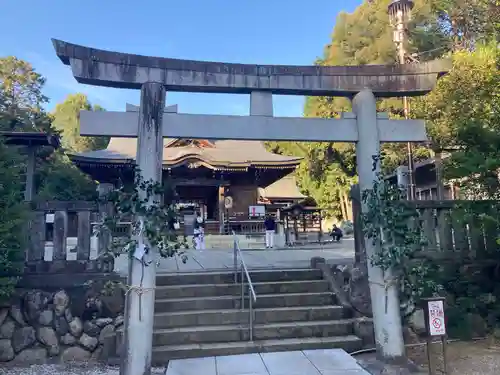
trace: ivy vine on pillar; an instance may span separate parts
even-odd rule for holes
[[[94,230],[96,235],[110,238],[104,251],[98,256],[105,260],[110,260],[127,253],[131,261],[140,261],[144,267],[159,265],[161,258],[179,256],[184,264],[188,260],[184,250],[189,248],[186,237],[177,235],[174,224],[179,217],[174,204],[174,192],[170,187],[151,181],[146,181],[142,179],[138,169],[135,169],[135,183],[130,185],[123,184],[109,193],[101,199],[106,203],[111,204],[113,214],[103,217]],[[146,240],[145,248],[145,255],[140,260],[134,257],[136,250],[140,247],[139,240],[141,233]],[[121,237],[113,239],[113,234],[124,228],[131,228]],[[149,252],[149,246],[157,249],[158,256],[154,259]],[[108,289],[115,286],[107,285]]]
[[[403,189],[386,181],[381,174],[377,174],[372,189],[364,190],[361,197],[363,203],[367,209],[362,215],[363,230],[365,237],[372,241],[378,250],[369,260],[373,266],[379,267],[383,272],[392,271],[392,280],[386,280],[387,284],[396,284],[400,291],[401,307],[404,316],[412,315],[420,299],[438,294],[443,289],[432,277],[437,268],[427,259],[418,255],[423,250],[427,243],[422,227],[422,219],[420,213],[414,204],[406,199],[406,193]],[[374,162],[382,159],[374,157]]]

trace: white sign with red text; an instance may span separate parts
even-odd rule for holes
[[[430,336],[442,336],[446,334],[445,320],[444,311],[444,306],[443,301],[429,301],[428,304],[429,329]]]
[[[265,206],[263,205],[251,205],[253,206],[249,206],[249,217],[251,218],[256,217],[260,217],[265,216]]]

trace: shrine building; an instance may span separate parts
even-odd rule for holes
[[[189,235],[195,211],[200,211],[206,220],[206,233],[223,234],[231,230],[243,234],[263,232],[263,216],[267,213],[275,214],[279,209],[296,203],[306,197],[298,190],[293,173],[302,158],[275,154],[268,151],[261,141],[169,139],[165,138],[163,152],[163,182],[175,189],[177,206],[181,214],[181,224]],[[119,181],[128,182],[133,181],[137,143],[137,138],[112,138],[106,149],[70,155],[71,160],[84,172],[100,183],[108,183],[116,186]]]

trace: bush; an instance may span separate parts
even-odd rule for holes
[[[344,234],[344,235],[348,235],[353,234],[354,230],[353,224],[352,221],[348,220],[345,221],[344,221],[340,224],[340,228]]]

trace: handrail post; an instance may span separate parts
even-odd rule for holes
[[[241,268],[241,309],[243,310],[245,305],[244,302],[244,297],[245,291],[244,284],[244,268],[242,263]]]
[[[250,316],[249,317],[249,340],[252,341],[253,341],[253,298],[251,288],[249,283],[249,293],[248,291],[249,297],[249,312]]]
[[[234,283],[237,283],[237,276],[238,272],[237,267],[237,251],[238,251],[237,247],[237,243],[235,238],[233,236],[233,257],[234,275]]]

